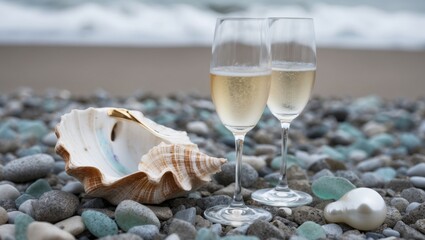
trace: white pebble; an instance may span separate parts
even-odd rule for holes
[[[0,225],[0,239],[15,239],[15,225],[13,224],[2,224],[4,225]]]
[[[188,132],[192,132],[201,135],[206,135],[210,132],[209,131],[207,124],[203,122],[199,121],[195,121],[193,122],[189,122],[186,126]]]
[[[0,200],[16,200],[20,195],[20,193],[16,188],[9,184],[4,184],[0,185]]]
[[[179,236],[175,233],[174,233],[170,235],[165,238],[164,240],[180,240]]]
[[[69,182],[64,186],[62,187],[61,191],[67,192],[75,194],[79,194],[83,192],[84,192],[84,187],[81,183],[77,181],[72,181],[74,182]]]
[[[34,216],[33,207],[33,202],[35,202],[38,200],[34,199],[30,199],[26,201],[20,205],[18,210],[21,212],[25,213],[32,217]]]
[[[69,240],[73,240],[75,239],[73,235],[72,235],[66,231],[62,230],[54,225],[51,224],[46,222],[32,222],[28,227],[27,232],[27,236],[31,236],[30,237],[31,240],[37,240],[56,239]]]
[[[413,176],[415,177],[411,177],[410,180],[411,182],[415,187],[425,189],[425,177]]]
[[[285,212],[288,216],[292,215],[292,209],[286,207],[282,207],[278,209],[280,209],[285,211]]]
[[[80,234],[81,233],[85,230],[85,226],[84,224],[81,216],[74,216],[67,219],[61,221],[55,224],[55,226],[59,227],[61,229],[70,233],[75,236]]]

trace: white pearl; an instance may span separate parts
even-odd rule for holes
[[[342,222],[347,224],[354,228],[361,230],[370,230],[378,228],[385,220],[387,210],[385,202],[381,196],[375,190],[368,188],[357,188],[348,192],[339,199],[338,201],[328,204],[324,210],[325,219],[329,222]]]

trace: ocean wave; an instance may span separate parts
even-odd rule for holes
[[[425,13],[409,11],[388,11],[368,6],[348,6],[319,3],[307,6],[287,5],[257,5],[253,4],[240,8],[235,7],[230,13],[225,11],[217,11],[217,7],[210,8],[185,4],[151,4],[138,1],[128,1],[124,3],[100,4],[96,2],[84,2],[63,8],[47,8],[39,7],[7,1],[0,1],[0,44],[75,44],[163,46],[191,46],[196,45],[207,46],[211,44],[216,17],[234,16],[249,17],[284,16],[303,17],[312,17],[315,21],[316,37],[318,46],[354,48],[393,49],[425,50],[425,32],[419,30],[425,26]]]

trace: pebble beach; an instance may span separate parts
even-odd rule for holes
[[[115,97],[103,90],[98,90],[87,96],[78,97],[65,90],[48,90],[43,94],[36,94],[31,88],[22,88],[0,96],[0,240],[23,239],[95,239],[196,240],[320,239],[425,239],[425,98],[388,100],[375,96],[353,98],[313,97],[303,112],[291,125],[289,146],[288,179],[290,188],[306,192],[313,196],[313,203],[295,208],[272,207],[258,204],[249,197],[254,190],[275,186],[279,178],[281,146],[281,130],[277,119],[266,109],[259,123],[246,135],[243,153],[242,193],[247,204],[261,207],[271,212],[274,218],[269,222],[260,220],[237,228],[213,223],[204,218],[203,211],[212,206],[230,203],[234,188],[235,153],[233,136],[221,123],[209,96],[189,94],[171,94],[160,96],[142,92],[137,92],[126,98]],[[214,175],[211,182],[183,197],[168,200],[158,205],[148,205],[126,200],[115,206],[103,199],[88,196],[80,182],[66,173],[64,160],[55,153],[56,137],[54,129],[63,115],[74,109],[85,109],[89,107],[117,107],[140,111],[147,117],[158,123],[177,130],[186,131],[192,142],[196,143],[201,151],[211,156],[225,158],[229,161],[222,166],[222,171]],[[381,195],[387,206],[386,220],[379,228],[362,232],[343,223],[329,223],[324,217],[324,208],[347,190],[361,187],[372,188]]]

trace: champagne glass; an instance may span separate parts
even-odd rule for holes
[[[235,190],[232,202],[229,206],[220,205],[209,208],[204,213],[205,217],[211,221],[227,225],[238,226],[252,222],[257,219],[271,220],[271,214],[267,211],[260,208],[249,207],[245,205],[241,194],[241,166],[243,144],[246,133],[256,125],[260,118],[266,105],[271,81],[271,68],[270,45],[268,35],[268,19],[256,18],[219,18],[216,23],[210,70],[211,95],[218,115],[225,127],[232,132],[235,138],[236,159],[235,178]]]
[[[269,18],[270,35],[272,60],[272,81],[271,88],[267,104],[273,115],[280,121],[282,129],[282,146],[281,175],[278,185],[273,189],[264,189],[254,192],[251,197],[256,201],[267,205],[276,206],[294,207],[308,204],[312,201],[312,197],[308,194],[300,191],[291,190],[288,186],[287,182],[286,169],[288,133],[291,121],[297,117],[302,111],[308,102],[315,81],[316,63],[316,54],[313,19],[308,18]]]

